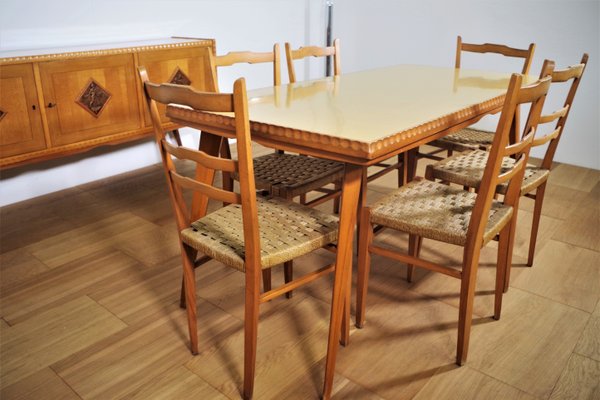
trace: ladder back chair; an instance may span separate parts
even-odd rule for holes
[[[440,183],[424,180],[416,180],[394,191],[371,206],[363,208],[361,216],[357,284],[356,326],[361,328],[365,321],[367,287],[372,253],[387,257],[407,264],[407,280],[411,282],[413,270],[415,266],[448,275],[461,280],[456,363],[461,365],[466,361],[470,334],[476,278],[481,248],[498,234],[499,240],[495,294],[494,319],[500,318],[505,270],[511,261],[514,221],[518,205],[520,187],[534,134],[550,82],[548,77],[522,89],[522,75],[512,74],[507,93],[479,192],[475,193]],[[420,258],[419,254],[423,237],[463,247],[462,268],[456,269]],[[409,233],[408,254],[373,243],[375,225]],[[508,145],[509,135],[519,104],[531,103],[531,111],[521,139],[514,144]],[[503,202],[494,199],[496,185],[506,183],[508,188]],[[510,168],[501,169],[502,158],[508,156],[515,157],[515,162]]]
[[[334,198],[334,212],[338,212],[341,181],[343,177],[343,164],[333,161],[286,153],[280,150],[273,153],[254,158],[254,168],[256,188],[290,200],[301,195],[303,205],[315,206]],[[280,86],[281,82],[279,44],[275,44],[272,52],[257,53],[253,52],[233,52],[220,56],[211,56],[211,68],[213,72],[215,90],[218,90],[217,69],[242,63],[273,63],[273,86]],[[304,201],[306,194],[314,191],[321,191],[327,194],[308,202]],[[229,186],[233,183],[227,174],[224,180]],[[336,189],[323,188],[332,183]],[[224,150],[225,154],[229,152],[225,142]],[[230,177],[237,180],[237,175]]]
[[[420,153],[418,157],[440,160],[444,157],[434,155],[442,151],[447,151],[449,157],[455,151],[466,151],[476,149],[482,149],[489,150],[493,141],[493,132],[472,128],[465,128],[459,131],[428,143],[431,146],[437,147],[440,149],[429,153]],[[535,49],[535,44],[531,43],[527,49],[520,49],[498,44],[479,44],[463,43],[461,36],[457,36],[457,42],[455,64],[455,68],[461,69],[461,57],[463,52],[477,53],[479,54],[490,53],[523,60],[523,65],[520,73],[525,75],[529,73]]]
[[[291,200],[299,196],[303,204],[314,207],[331,199],[334,199],[334,213],[339,212],[339,200],[341,184],[343,177],[343,163],[288,153],[278,150],[275,152],[254,158],[254,176],[256,188],[269,194]],[[252,64],[273,63],[273,86],[281,86],[280,57],[280,45],[275,43],[272,52],[254,52],[248,51],[232,52],[219,56],[210,55],[209,60],[213,78],[213,90],[218,93],[218,69],[244,63]],[[223,179],[224,189],[233,190],[233,180],[239,180],[239,175],[235,173],[223,172]],[[284,280],[289,283],[293,276],[293,261],[288,261],[284,267]],[[264,290],[270,290],[271,286],[270,270],[264,270],[263,275]],[[226,158],[231,158],[228,140],[224,138],[222,144],[221,152]],[[306,194],[315,191],[327,193],[309,202],[304,201]],[[329,184],[334,184],[334,189],[324,188]],[[287,298],[292,298],[293,292],[286,293]]]
[[[233,93],[198,92],[188,86],[149,83],[145,69],[141,66],[139,70],[150,112],[156,140],[160,153],[178,228],[183,266],[184,284],[191,351],[195,355],[199,352],[197,328],[195,268],[213,259],[245,274],[244,371],[243,395],[246,400],[252,398],[255,370],[259,305],[333,271],[335,266],[331,264],[262,294],[259,289],[261,272],[323,247],[331,250],[338,233],[338,217],[284,199],[256,197],[245,83],[243,77],[234,83]],[[213,156],[205,152],[207,144],[199,150],[170,144],[164,137],[156,103],[185,105],[200,111],[233,113],[235,120],[235,137],[237,141],[238,161],[218,156],[218,145],[213,146]],[[186,191],[194,192],[194,201],[206,202],[210,199],[230,204],[198,218],[193,216],[194,205],[186,204]],[[216,170],[238,173],[240,178],[239,193],[215,187],[212,183]],[[173,157],[199,167],[186,176],[182,171],[180,162],[175,162]]]
[[[535,248],[545,190],[555,153],[564,130],[565,123],[572,108],[573,101],[588,60],[588,54],[583,54],[580,63],[561,70],[555,70],[551,73],[553,88],[559,83],[571,83],[562,108],[552,113],[542,116],[532,147],[547,146],[545,154],[539,167],[531,164],[527,165],[521,189],[521,195],[535,200],[532,225],[530,236],[527,266],[533,266]],[[471,150],[473,151],[452,156],[435,164],[428,165],[426,171],[426,178],[432,180],[437,179],[478,189],[483,175],[483,170],[489,154],[483,150]],[[509,157],[503,161],[503,165],[510,165],[515,161]],[[545,61],[540,78],[549,72],[545,69],[549,61]],[[502,185],[498,187],[498,192],[502,193],[506,192],[506,186]],[[554,128],[544,130],[546,134],[542,134],[541,130],[554,123]],[[504,290],[508,289],[509,280],[507,277]],[[509,268],[507,275],[511,272]]]

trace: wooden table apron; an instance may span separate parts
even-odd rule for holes
[[[343,162],[346,164],[341,203],[339,233],[324,386],[324,398],[330,398],[344,307],[344,299],[349,295],[347,282],[351,280],[353,234],[356,223],[357,211],[364,201],[364,195],[360,197],[364,168],[473,124],[485,115],[498,112],[502,107],[510,75],[501,73],[404,65],[343,75],[337,77],[248,91],[250,124],[253,140],[265,146]],[[202,130],[200,149],[217,156],[221,134],[232,139],[235,135],[235,125],[231,115],[200,112],[175,105],[168,105],[166,114],[173,122]],[[207,199],[198,197],[193,204],[194,216],[199,217],[206,213]],[[200,179],[211,183],[214,175],[209,171],[198,171]],[[527,75],[525,83],[533,82],[537,78]],[[357,130],[351,124],[362,125]]]

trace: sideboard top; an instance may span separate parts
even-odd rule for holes
[[[153,50],[187,47],[208,46],[214,46],[214,39],[193,38],[173,37],[172,38],[152,39],[146,40],[111,43],[70,46],[55,48],[16,50],[0,51],[0,64],[47,61],[67,58],[119,54]]]

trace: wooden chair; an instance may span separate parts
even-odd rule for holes
[[[571,82],[563,107],[559,110],[541,117],[538,131],[532,145],[533,147],[547,145],[546,151],[540,166],[527,165],[521,189],[521,195],[535,200],[532,226],[530,237],[527,266],[533,265],[537,235],[546,185],[551,169],[554,156],[559,142],[577,90],[588,60],[588,54],[583,54],[580,63],[562,70],[553,70],[552,75],[552,84]],[[426,177],[431,180],[436,179],[459,184],[468,187],[479,188],[488,154],[485,150],[473,150],[467,153],[458,154],[432,165],[428,165],[426,171]],[[555,126],[548,134],[540,135],[540,128],[544,125],[556,122]],[[511,165],[515,161],[509,158],[504,160],[504,165]],[[502,185],[497,188],[500,193],[506,193],[506,186]],[[509,278],[505,280],[505,292],[508,288]],[[548,72],[543,67],[541,78]],[[507,275],[511,272],[509,267]]]
[[[424,180],[416,180],[394,191],[370,207],[364,207],[361,216],[357,284],[356,326],[361,328],[365,321],[365,309],[371,254],[377,254],[408,264],[407,279],[411,282],[414,266],[445,274],[461,280],[456,363],[461,365],[466,361],[468,348],[477,271],[481,247],[499,234],[498,262],[496,278],[494,319],[500,318],[505,270],[511,261],[515,216],[517,212],[520,188],[534,132],[550,81],[548,77],[528,87],[522,88],[522,75],[514,74],[511,79],[503,108],[479,191],[475,193],[440,183]],[[419,257],[423,237],[464,247],[462,266],[460,270],[428,261]],[[407,255],[373,243],[374,225],[409,233],[409,247]],[[518,106],[523,103],[531,103],[531,111],[521,140],[511,146],[507,144]],[[496,185],[507,183],[507,191],[503,203],[494,199]],[[502,158],[507,156],[515,157],[515,162],[509,169],[501,169]]]
[[[301,47],[297,49],[292,49],[291,44],[287,42],[285,44],[286,57],[288,69],[289,82],[294,84],[297,80],[294,65],[294,61],[300,60],[309,57],[333,57],[333,68],[334,76],[341,75],[340,46],[340,39],[335,39],[332,45],[327,47],[311,46]],[[391,162],[380,162],[374,166],[381,168],[370,175],[367,175],[365,179],[370,182],[390,172],[398,171],[398,186],[402,186],[405,179],[403,168],[403,154],[397,156],[397,161]],[[364,173],[366,174],[366,169]]]
[[[271,194],[291,200],[299,196],[302,198],[302,203],[313,207],[332,199],[334,200],[334,212],[338,212],[341,183],[343,176],[343,164],[333,161],[287,153],[279,150],[275,152],[254,158],[254,165],[255,181],[257,189],[265,191]],[[242,63],[273,63],[273,84],[278,87],[281,83],[279,44],[275,44],[272,52],[231,52],[221,56],[212,56],[210,61],[213,74],[215,91],[218,91],[217,69]],[[305,201],[306,194],[315,190],[326,194],[316,198],[309,202]],[[226,185],[232,185],[232,178],[237,180],[237,176],[231,176],[225,174],[224,181]],[[223,150],[226,155],[230,151],[225,140]],[[330,184],[334,184],[334,189],[324,188]]]
[[[256,188],[269,194],[291,200],[299,196],[302,204],[313,207],[333,199],[334,203],[333,208],[335,213],[339,212],[339,200],[341,193],[341,184],[344,172],[342,163],[295,154],[285,153],[280,149],[272,153],[254,158],[254,175]],[[273,86],[281,86],[280,59],[280,51],[279,44],[275,43],[272,52],[232,52],[219,56],[210,55],[209,60],[213,78],[213,85],[214,91],[218,92],[218,69],[244,63],[252,64],[273,63]],[[233,190],[233,180],[239,180],[238,173],[223,172],[223,183],[226,190]],[[293,278],[293,261],[285,263],[284,276],[286,283]],[[264,270],[263,275],[263,283],[265,292],[271,289],[270,270]],[[228,142],[225,138],[222,142],[221,152],[225,158],[232,158]],[[306,195],[314,191],[321,192],[325,194],[307,202]],[[292,298],[293,292],[286,293],[287,298]],[[333,183],[334,189],[324,187]]]
[[[465,151],[477,149],[489,150],[493,141],[493,132],[471,128],[465,128],[459,131],[428,143],[431,146],[437,147],[440,149],[429,153],[419,153],[417,157],[440,160],[444,157],[434,155],[442,151],[447,151],[449,157],[455,151]],[[530,69],[535,49],[535,44],[531,43],[527,49],[519,49],[497,44],[472,44],[462,42],[461,36],[457,36],[457,43],[455,63],[455,68],[461,68],[461,56],[463,52],[482,53],[491,53],[524,60],[521,70],[521,74],[528,74]]]
[[[243,78],[235,81],[233,94],[199,92],[187,86],[149,83],[145,69],[140,67],[140,75],[145,88],[146,100],[151,113],[155,136],[161,156],[178,228],[182,255],[189,332],[192,354],[198,354],[195,268],[213,259],[245,273],[244,376],[243,394],[245,399],[252,398],[255,369],[258,317],[260,304],[333,271],[334,263],[262,294],[259,289],[261,272],[323,247],[330,248],[338,235],[338,217],[283,199],[257,197],[253,169],[245,82]],[[174,103],[209,112],[230,112],[234,113],[238,155],[238,161],[207,154],[203,149],[211,146],[205,144],[200,150],[172,145],[164,138],[156,103]],[[218,188],[211,184],[216,170],[238,173],[240,178],[239,193]],[[210,199],[230,204],[195,220],[191,213],[205,206]],[[184,176],[173,157],[200,165],[195,176]],[[192,191],[197,202],[190,207],[186,202],[185,191]],[[212,153],[218,153],[218,142],[214,142]]]

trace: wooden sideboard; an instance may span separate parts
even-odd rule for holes
[[[137,66],[145,66],[152,81],[188,84],[200,90],[212,88],[212,81],[208,58],[210,52],[215,53],[215,42],[211,39],[168,38],[164,39],[59,49],[49,49],[30,51],[0,51],[0,168],[8,168],[85,151],[101,145],[114,144],[137,139],[148,135],[152,130],[137,71]],[[167,122],[164,129],[176,129],[177,125]]]

